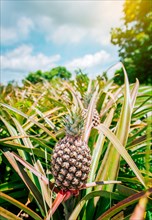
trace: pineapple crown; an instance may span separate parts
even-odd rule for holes
[[[92,93],[88,93],[84,94],[83,98],[84,108],[86,108],[87,109],[89,105],[90,101],[92,97]]]
[[[79,111],[75,113],[71,112],[71,114],[67,115],[64,120],[64,125],[66,130],[66,134],[73,136],[81,136],[82,133],[84,128],[84,119],[81,112]]]

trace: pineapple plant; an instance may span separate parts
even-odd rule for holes
[[[1,109],[0,126],[0,143],[1,147],[0,166],[2,169],[2,177],[0,185],[0,193],[1,201],[0,216],[9,219],[22,219],[27,217],[29,219],[55,219],[53,220],[63,219],[70,220],[77,219],[81,220],[106,219],[123,218],[129,218],[136,202],[144,200],[152,194],[150,173],[151,163],[150,159],[151,153],[150,118],[151,104],[150,106],[151,88],[144,86],[138,88],[138,82],[129,86],[126,74],[123,89],[118,87],[110,81],[104,86],[96,81],[89,81],[89,88],[84,90],[80,94],[81,86],[78,88],[73,84],[64,83],[61,91],[61,81],[53,85],[52,83],[44,84],[31,85],[27,88],[26,99],[21,99],[25,89],[18,88],[12,89],[0,88],[2,96],[0,105]],[[84,109],[86,115],[80,114],[66,118],[66,134],[63,139],[63,129],[61,117],[66,114],[72,107]],[[103,110],[99,113],[102,115],[102,123],[91,133],[93,113],[98,99],[97,108]],[[71,104],[66,103],[63,99],[59,101],[63,90],[70,96]],[[148,201],[146,210],[143,210],[146,219],[151,219],[151,207]],[[91,94],[87,101],[84,100],[84,93]],[[92,154],[92,162],[91,160],[90,151],[87,145],[88,141]],[[113,184],[121,184],[121,185],[114,187]],[[52,173],[55,180],[52,182]],[[56,139],[60,139],[57,144]],[[136,163],[141,168],[137,168]],[[14,210],[14,205],[18,207]],[[40,94],[41,89],[44,93]],[[27,190],[24,189],[26,184]],[[82,193],[78,194],[81,189]],[[81,103],[81,96],[83,99]],[[84,120],[85,124],[83,129]]]
[[[86,94],[85,93],[83,100],[84,104],[84,108],[82,112],[83,117],[86,118],[87,112],[88,112],[88,108],[90,101],[92,97],[92,94],[90,93]],[[99,125],[100,123],[100,117],[98,111],[97,112],[96,108],[93,109],[92,123],[92,127],[95,127]]]
[[[87,144],[82,138],[83,127],[84,123],[81,114],[73,114],[70,116],[66,117],[65,121],[66,135],[65,137],[58,142],[55,146],[52,157],[52,173],[54,177],[56,185],[61,189],[65,191],[72,190],[80,190],[85,184],[87,180],[90,169],[91,161],[91,157],[89,148]]]

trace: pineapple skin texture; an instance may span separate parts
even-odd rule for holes
[[[93,109],[93,113],[92,122],[92,127],[95,127],[99,125],[100,123],[100,117],[98,111],[95,109]],[[85,119],[86,117],[86,115],[88,111],[88,109],[83,109],[83,110],[82,114]]]
[[[91,160],[90,149],[89,149],[87,144],[78,136],[76,137],[71,135],[67,135],[55,145],[52,156],[52,173],[54,177],[56,185],[63,190],[67,191],[70,190],[79,190],[83,187],[87,180],[90,170]]]

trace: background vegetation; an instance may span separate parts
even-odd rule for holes
[[[40,70],[36,71],[37,72],[29,73],[28,76],[24,79],[27,80],[34,84],[40,82],[42,82],[44,80],[50,81],[54,79],[55,78],[59,78],[64,79],[66,80],[71,78],[72,74],[64,67],[59,66],[54,68],[49,71],[44,71],[44,72]]]
[[[122,19],[123,23],[122,27],[113,28],[111,31],[111,42],[119,47],[118,51],[121,62],[123,62],[126,68],[129,80],[132,84],[138,77],[140,83],[145,83],[152,84],[152,71],[151,67],[152,59],[152,44],[151,46],[152,38],[152,2],[149,0],[138,0],[136,1],[128,0],[124,2],[123,11],[124,15]],[[121,84],[123,83],[123,72],[124,71],[120,70],[116,73],[120,75],[115,79],[115,80]]]
[[[139,86],[138,80],[133,84],[129,84],[127,76],[125,72],[125,83],[120,87],[112,81],[107,81],[98,77],[98,78],[92,81],[84,74],[79,72],[75,80],[71,81],[66,81],[60,78],[54,78],[49,82],[45,80],[41,82],[34,84],[26,80],[24,85],[21,87],[11,85],[5,86],[1,86],[0,143],[1,152],[0,159],[1,178],[0,181],[0,191],[1,219],[51,219],[51,213],[55,211],[52,219],[99,219],[115,219],[119,218],[126,219],[130,219],[132,214],[148,220],[152,219],[152,203],[151,198],[152,188],[151,184],[152,180],[151,137],[151,88],[148,86]],[[76,107],[83,110],[83,98],[86,93],[90,93],[93,95],[88,108],[87,121],[83,135],[88,142],[92,157],[92,161],[91,170],[88,182],[100,182],[99,185],[81,190],[77,197],[73,196],[57,208],[56,205],[56,200],[58,189],[54,187],[54,181],[51,171],[51,157],[52,151],[57,141],[62,138],[65,134],[63,123],[63,117]],[[100,116],[101,122],[99,126],[93,129],[88,133],[91,121],[91,116],[95,103]],[[100,185],[104,181],[110,180],[118,180],[123,183],[117,184]]]

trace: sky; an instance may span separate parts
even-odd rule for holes
[[[75,75],[75,70],[81,69],[85,73],[92,78],[100,74],[100,75],[112,65],[119,63],[118,48],[110,43],[110,31],[112,27],[119,27],[121,24],[123,15],[122,12],[122,7],[124,0],[70,0],[5,0],[1,0],[1,25],[0,29],[1,51],[1,83],[5,84],[12,80],[14,80],[20,83],[30,72],[34,72],[38,70],[46,71],[58,66],[64,66]],[[115,68],[114,68],[108,72],[110,78],[114,72]]]

